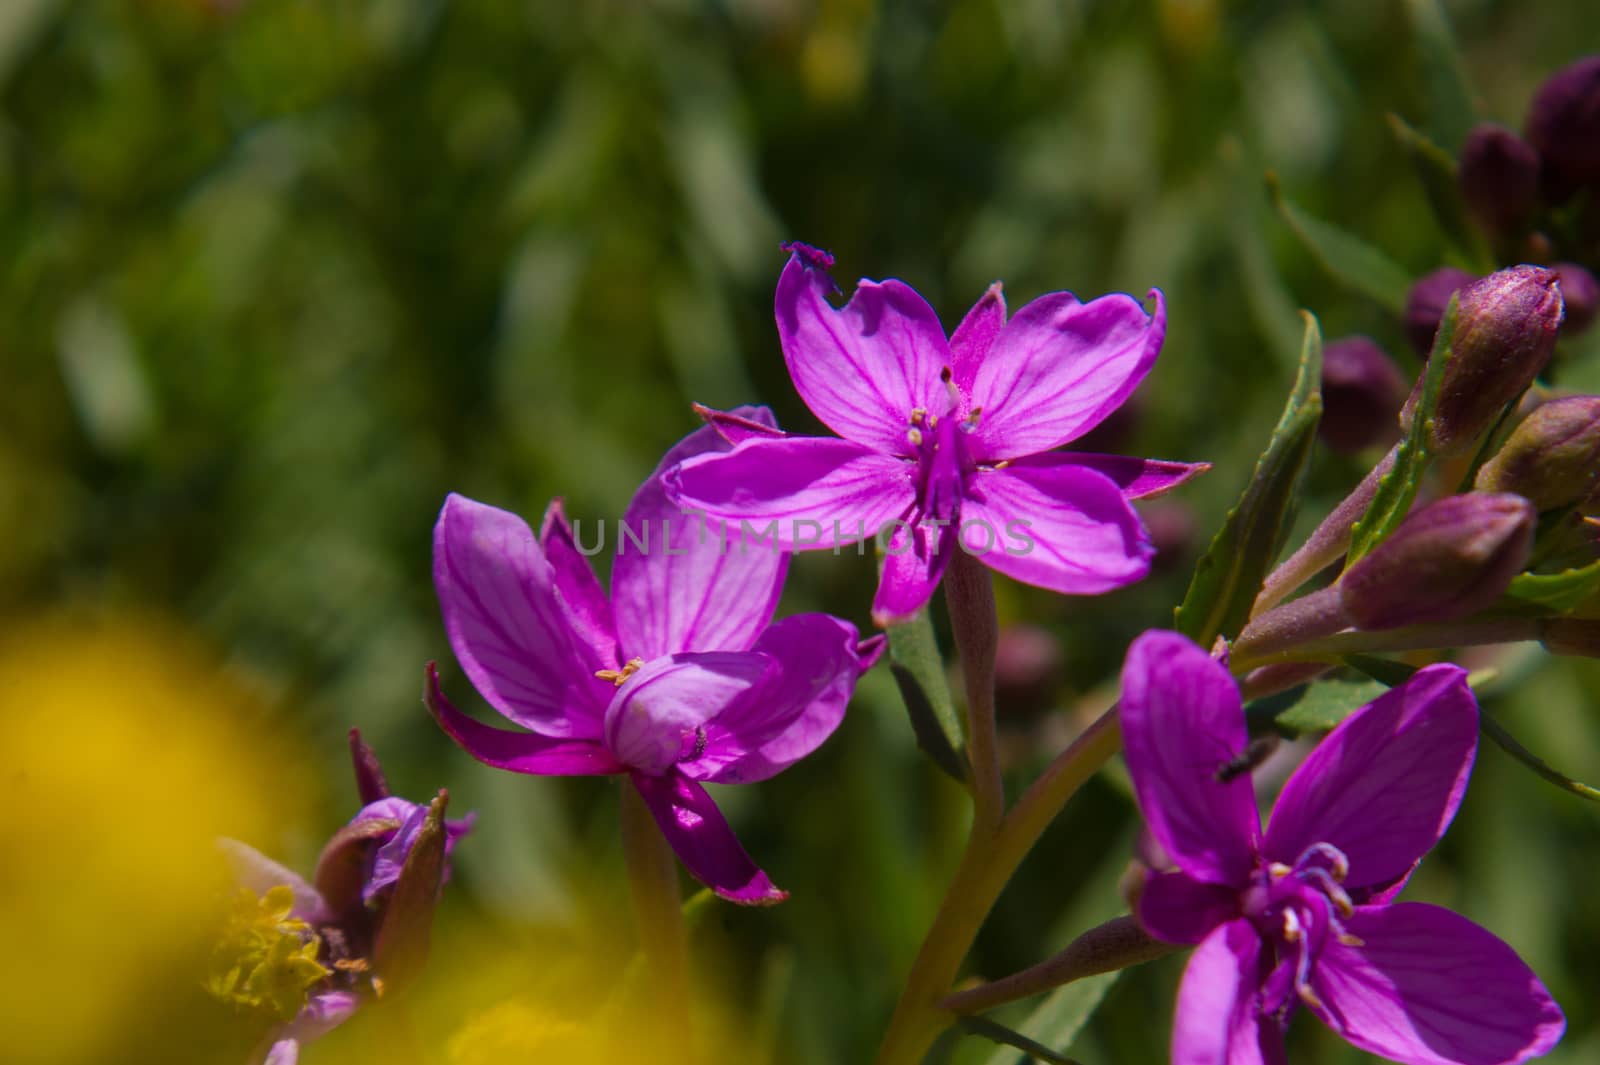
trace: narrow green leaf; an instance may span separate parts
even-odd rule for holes
[[[1513,579],[1506,593],[1509,604],[1519,607],[1533,607],[1542,613],[1562,614],[1575,608],[1600,590],[1600,560],[1585,566],[1554,574],[1521,574]]]
[[[1305,330],[1298,376],[1283,414],[1243,493],[1199,562],[1184,599],[1175,614],[1175,627],[1202,646],[1209,646],[1218,635],[1235,636],[1246,620],[1266,573],[1282,547],[1292,525],[1299,500],[1301,486],[1322,408],[1320,390],[1322,343],[1317,320],[1304,311]]]
[[[1541,777],[1565,791],[1592,801],[1600,801],[1600,790],[1577,781],[1559,772],[1531,752],[1513,737],[1496,721],[1486,714],[1480,713],[1480,725],[1483,733],[1514,758]]]
[[[1476,121],[1476,109],[1452,29],[1439,0],[1406,0],[1406,12],[1411,23],[1418,55],[1418,65],[1424,78],[1429,111],[1426,128],[1434,141],[1450,149],[1458,148]]]
[[[969,1032],[1004,1046],[1020,1050],[1030,1058],[1055,1065],[1079,1065],[1074,1060],[1060,1054],[1020,1033],[983,1016],[966,1016],[958,1020],[958,1026]]]
[[[1388,118],[1391,131],[1410,159],[1440,229],[1444,236],[1469,258],[1479,274],[1493,271],[1493,260],[1480,232],[1468,213],[1459,186],[1456,161],[1449,153],[1398,115],[1391,113]]]
[[[1293,366],[1298,359],[1303,335],[1303,324],[1294,301],[1275,262],[1267,240],[1269,209],[1261,194],[1258,168],[1250,165],[1238,140],[1230,137],[1223,141],[1219,154],[1218,169],[1225,175],[1232,247],[1237,257],[1247,303],[1258,331],[1268,343],[1274,354],[1285,366]]]
[[[928,613],[925,609],[909,621],[888,628],[892,672],[901,693],[918,746],[945,772],[964,784],[968,778],[962,726],[948,687],[943,663]]]
[[[1432,459],[1427,443],[1429,425],[1438,401],[1440,387],[1450,356],[1450,350],[1458,315],[1459,294],[1454,294],[1446,309],[1424,372],[1422,392],[1412,416],[1409,432],[1397,450],[1394,465],[1381,481],[1366,512],[1353,527],[1346,567],[1353,565],[1385,539],[1406,517]]]
[[[1318,680],[1283,693],[1254,701],[1245,709],[1252,728],[1271,726],[1291,736],[1327,731],[1335,727],[1352,712],[1381,695],[1390,685],[1365,677],[1349,678],[1334,677]]]
[[[1334,280],[1356,292],[1365,295],[1396,315],[1403,312],[1411,280],[1407,271],[1379,249],[1337,226],[1311,215],[1285,197],[1275,174],[1270,172],[1266,176],[1269,195],[1278,213]]]

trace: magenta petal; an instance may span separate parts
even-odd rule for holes
[[[1312,974],[1312,986],[1323,1006],[1314,1010],[1328,1025],[1359,1049],[1414,1065],[1511,1065],[1545,1053],[1559,1041],[1566,1027],[1563,1014],[1539,979],[1507,944],[1467,919],[1443,908],[1419,903],[1403,903],[1391,906],[1359,907],[1344,926],[1364,943],[1351,947],[1330,938]]]
[[[767,628],[751,651],[769,656],[771,664],[750,696],[730,703],[729,707],[705,724],[707,740],[699,757],[678,767],[690,778],[728,784],[755,782],[769,778],[819,747],[839,726],[858,677],[882,651],[877,644],[868,644],[864,657],[856,627],[826,614],[806,614],[789,617]]]
[[[787,899],[787,893],[778,889],[743,849],[723,815],[701,785],[675,772],[663,777],[635,771],[630,776],[665,837],[691,875],[726,900],[745,905],[771,905]]]
[[[690,459],[666,475],[667,492],[683,507],[704,512],[713,521],[713,534],[733,541],[732,552],[742,549],[734,538],[742,535],[748,551],[832,548],[867,538],[887,522],[907,512],[915,498],[915,465],[840,439],[791,437],[782,439],[749,440],[730,453]]]
[[[668,497],[663,478],[681,463],[705,455],[722,455],[733,449],[709,424],[688,435],[668,452],[655,472],[637,490],[624,515],[612,577],[612,596],[623,655],[649,660],[681,651],[740,650],[749,646],[772,618],[787,570],[788,556],[769,545],[745,545],[735,533],[727,536],[721,524],[687,511]],[[746,408],[734,412],[757,425],[773,421],[766,408]]]
[[[1006,308],[1001,283],[996,281],[966,315],[950,339],[953,361],[953,379],[964,393],[970,392],[978,368],[987,356],[994,342],[1006,325]]]
[[[566,609],[566,617],[577,640],[578,649],[591,652],[586,664],[594,670],[614,669],[622,664],[617,656],[616,630],[610,600],[587,559],[578,549],[560,499],[555,499],[548,505],[541,527],[539,541],[551,568],[555,589]]]
[[[476,688],[494,708],[515,723],[553,737],[592,738],[598,736],[602,693],[566,614],[550,564],[526,523],[514,514],[451,493],[444,504],[434,532],[434,579],[447,633],[460,664]]]
[[[1033,457],[1028,462],[1043,465],[1046,459],[1090,468],[1104,475],[1117,484],[1127,499],[1136,500],[1158,496],[1183,484],[1192,478],[1211,469],[1211,463],[1190,463],[1091,453],[1065,452]]]
[[[1152,289],[1156,312],[1147,315],[1141,302],[1125,294],[1108,295],[1084,304],[1067,292],[1052,293],[1031,302],[1014,314],[976,371],[969,397],[969,407],[983,411],[972,438],[973,455],[981,461],[1007,459],[1047,451],[1086,433],[1128,398],[1154,364],[1165,334],[1165,308],[1160,292]]]
[[[1130,647],[1123,670],[1120,712],[1126,760],[1140,807],[1153,836],[1180,869],[1196,880],[1244,887],[1256,864],[1260,833],[1252,786],[1248,774],[1219,782],[1215,771],[1243,750],[1248,740],[1239,692],[1227,670],[1181,634],[1153,630],[1140,636]]]
[[[1428,667],[1347,718],[1327,736],[1286,782],[1271,816],[1264,845],[1267,859],[1293,864],[1314,843],[1328,843],[1341,850],[1350,863],[1346,888],[1355,891],[1381,887],[1405,876],[1440,837],[1452,819],[1464,793],[1476,750],[1479,714],[1462,668],[1442,663]]]
[[[928,603],[957,547],[958,532],[954,524],[939,526],[924,522],[902,523],[897,526],[885,547],[883,565],[878,588],[872,606],[872,616],[875,623],[884,627],[909,619]]]
[[[596,775],[620,772],[624,767],[599,743],[585,740],[553,739],[534,733],[520,733],[485,725],[457,710],[442,694],[434,665],[430,663],[427,668],[425,703],[438,724],[465,751],[483,764],[513,772],[540,775]]]
[[[1137,916],[1140,923],[1152,936],[1170,943],[1198,943],[1217,927],[1240,916],[1238,888],[1191,879],[1186,873],[1151,871],[1147,876],[1138,900]]]
[[[950,349],[936,314],[921,296],[901,281],[861,281],[849,304],[837,310],[827,300],[836,288],[820,263],[797,251],[786,266],[777,285],[775,313],[784,355],[798,393],[819,419],[840,436],[877,451],[906,453],[905,438],[913,408],[942,412],[949,403],[939,374],[951,361]]]
[[[1256,1004],[1261,956],[1261,941],[1249,921],[1233,920],[1217,928],[1200,943],[1188,961],[1179,990],[1171,1044],[1172,1065],[1264,1065],[1281,1059],[1281,1036],[1274,1024],[1262,1024],[1257,1015]]]
[[[1138,581],[1148,573],[1154,550],[1139,518],[1115,483],[1104,475],[1085,466],[1054,461],[1054,456],[1038,456],[998,469],[980,469],[969,478],[961,515],[963,540],[968,551],[981,557],[986,565],[1014,579],[1065,594],[1082,595],[1099,594]]]
[[[606,746],[628,767],[661,774],[681,762],[695,761],[708,747],[707,722],[725,713],[737,716],[763,674],[776,667],[770,655],[750,651],[683,653],[649,661],[619,688],[605,715]]]

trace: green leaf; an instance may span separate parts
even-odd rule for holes
[[[1275,174],[1269,172],[1266,176],[1269,195],[1279,214],[1333,279],[1345,286],[1372,299],[1396,316],[1403,312],[1411,280],[1409,273],[1382,251],[1343,229],[1307,213],[1284,196]]]
[[[1184,599],[1175,614],[1175,627],[1205,648],[1219,635],[1234,637],[1246,620],[1266,573],[1282,547],[1291,528],[1322,408],[1320,390],[1322,343],[1316,318],[1304,311],[1305,330],[1298,374],[1283,414],[1243,493],[1199,562]]]
[[[957,1021],[959,1027],[1003,1046],[1023,1051],[1030,1058],[1056,1065],[1079,1065],[1076,1061],[1056,1052],[1028,1037],[984,1016],[966,1016]]]
[[[1410,159],[1441,231],[1474,265],[1476,272],[1486,274],[1494,269],[1493,259],[1477,227],[1468,213],[1459,188],[1456,160],[1431,139],[1411,126],[1397,114],[1388,115],[1391,131]]]
[[[1407,436],[1398,447],[1393,467],[1381,480],[1365,513],[1353,527],[1346,568],[1352,566],[1386,538],[1406,517],[1432,459],[1427,442],[1428,428],[1438,401],[1440,387],[1450,356],[1450,350],[1458,316],[1459,294],[1454,294],[1446,309],[1424,372],[1422,389]]]
[[[1459,146],[1477,120],[1476,109],[1451,26],[1438,0],[1406,0],[1406,12],[1411,23],[1418,54],[1418,65],[1424,78],[1429,111],[1426,127],[1433,141],[1452,149]]]
[[[892,673],[902,696],[918,746],[947,774],[964,783],[968,780],[962,726],[948,687],[943,663],[928,613],[924,609],[909,621],[888,627]]]
[[[1352,712],[1381,695],[1390,685],[1370,678],[1329,678],[1318,680],[1283,693],[1254,701],[1245,709],[1252,728],[1270,725],[1292,736],[1327,731],[1335,727]]]
[[[1563,614],[1573,609],[1600,591],[1600,560],[1588,565],[1554,574],[1521,574],[1513,579],[1506,593],[1509,604],[1519,607],[1533,607],[1542,613]]]
[[[1592,801],[1600,801],[1600,790],[1577,781],[1561,773],[1532,753],[1506,731],[1499,723],[1489,716],[1480,712],[1480,725],[1483,733],[1514,758],[1544,779],[1570,793]]]

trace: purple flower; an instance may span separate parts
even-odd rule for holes
[[[294,1065],[301,1046],[342,1024],[372,995],[396,989],[412,977],[425,956],[431,918],[440,888],[449,875],[449,856],[456,842],[470,831],[476,815],[445,821],[446,792],[426,806],[391,796],[375,756],[353,728],[349,738],[362,810],[327,842],[319,859],[314,884],[238,840],[220,841],[242,893],[233,918],[215,953],[210,988],[220,999],[274,1018],[251,1060],[266,1065]]]
[[[635,495],[622,521],[609,599],[590,568],[557,501],[549,505],[539,537],[516,515],[454,495],[447,499],[434,532],[434,575],[448,636],[464,671],[491,706],[528,732],[490,728],[460,713],[444,699],[430,666],[429,707],[444,730],[475,758],[493,767],[537,775],[628,774],[676,852],[695,877],[732,902],[769,905],[786,897],[748,857],[701,783],[750,783],[771,777],[819,746],[838,727],[857,679],[881,654],[882,640],[861,641],[853,625],[825,614],[805,614],[771,622],[787,567],[787,556],[769,546],[718,535],[667,501],[660,471],[696,456],[730,447],[707,425],[677,444]],[[766,409],[744,408],[738,413],[753,425],[772,425]]]
[[[1129,500],[1169,490],[1206,466],[1053,450],[1091,430],[1127,399],[1155,362],[1165,331],[1164,305],[1157,290],[1153,317],[1130,295],[1109,295],[1084,304],[1065,291],[1044,295],[1008,320],[999,284],[992,286],[948,340],[935,313],[921,296],[899,280],[862,281],[846,307],[829,304],[831,256],[797,242],[776,288],[776,317],[788,369],[803,400],[840,438],[807,438],[775,433],[748,433],[731,453],[690,460],[668,475],[668,490],[679,503],[727,523],[749,522],[787,549],[830,548],[888,531],[887,558],[872,612],[881,625],[912,615],[928,601],[957,545],[1016,580],[1069,594],[1097,594],[1137,581],[1147,574],[1153,549]]]
[[[1446,830],[1463,796],[1476,748],[1478,713],[1463,670],[1452,665],[1430,665],[1336,727],[1285,784],[1263,835],[1249,776],[1219,773],[1249,741],[1238,691],[1225,668],[1179,634],[1153,631],[1134,642],[1124,667],[1121,712],[1127,763],[1149,829],[1176,869],[1149,873],[1137,917],[1154,936],[1170,942],[1198,944],[1182,979],[1172,1042],[1173,1065],[1260,1065],[1286,1062],[1283,1035],[1289,1016],[1303,1004],[1356,1048],[1411,1065],[1497,1065],[1522,1061],[1551,1049],[1565,1029],[1562,1013],[1538,979],[1506,943],[1440,906],[1393,902],[1418,862]]]

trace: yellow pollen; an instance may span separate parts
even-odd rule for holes
[[[1340,934],[1337,938],[1341,944],[1352,947],[1360,947],[1365,945],[1364,941],[1359,937],[1347,932]]]
[[[1268,870],[1271,875],[1275,878],[1281,878],[1290,875],[1292,868],[1280,862],[1274,862],[1269,865]]]
[[[1002,460],[993,464],[992,469],[997,470],[1001,470],[1007,468],[1011,464],[1011,460]]]
[[[613,670],[607,669],[595,671],[595,676],[599,679],[612,681],[618,688],[632,675],[645,665],[642,658],[636,657],[629,660],[622,670]]]
[[[911,411],[910,420],[911,426],[918,426],[922,424],[928,413],[925,408],[918,407]]]
[[[1304,1003],[1309,1007],[1316,1009],[1322,1008],[1323,1004],[1321,1000],[1309,986],[1302,984],[1297,987],[1297,993]]]
[[[1291,911],[1286,911],[1284,915],[1284,940],[1290,944],[1299,942],[1302,937],[1302,931],[1297,920]]]
[[[923,435],[919,429],[914,427],[908,430],[907,438],[913,447],[920,447],[923,442]]]
[[[966,421],[969,428],[974,428],[978,425],[982,412],[982,407],[976,407],[966,416]]]

